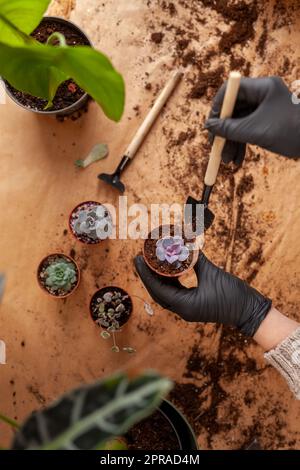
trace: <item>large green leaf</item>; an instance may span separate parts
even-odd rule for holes
[[[125,100],[125,85],[122,76],[116,71],[107,57],[103,54],[89,47],[80,46],[72,48],[63,48],[63,55],[58,67],[75,80],[77,84],[83,88],[87,92],[100,104],[105,114],[111,119],[118,121],[121,119],[123,113]]]
[[[105,448],[105,443],[113,438],[124,434],[136,423],[151,414],[160,404],[164,396],[168,393],[172,386],[171,382],[152,371],[148,371],[134,378],[130,378],[126,372],[119,372],[108,378],[91,385],[81,387],[65,395],[58,401],[46,408],[31,415],[31,416],[16,434],[12,449],[68,450],[87,450]]]
[[[98,102],[107,116],[116,121],[120,120],[124,107],[124,82],[122,76],[115,70],[107,57],[103,54],[87,46],[69,47],[55,47],[48,45],[28,45],[21,47],[13,47],[0,43],[0,74],[12,85],[17,89],[51,101],[54,95],[58,84],[70,77]]]
[[[22,32],[28,35],[38,26],[43,16],[49,5],[51,0],[0,0],[0,41],[9,44],[18,44],[22,43],[22,40],[18,34],[6,24],[9,22]]]
[[[5,44],[0,44],[0,75],[6,79],[10,84],[19,90],[44,99],[51,101],[56,93],[57,86],[62,82],[69,78],[64,72],[55,67],[54,62],[54,58],[55,54],[59,53],[59,48],[41,45],[37,46],[12,47]],[[44,48],[48,49],[48,54],[44,52]]]

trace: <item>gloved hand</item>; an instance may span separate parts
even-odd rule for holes
[[[198,288],[185,288],[179,283],[178,279],[161,277],[151,271],[145,263],[142,256],[135,257],[135,263],[136,269],[146,288],[153,299],[164,308],[168,309],[178,314],[187,321],[194,322],[213,322],[231,325],[235,326],[248,336],[253,336],[271,308],[271,300],[267,298],[238,278],[217,267],[212,263],[201,253],[194,268],[198,279]]]
[[[228,140],[223,151],[222,158],[225,163],[233,161],[237,164],[241,164],[245,155],[246,143],[254,144],[271,151],[287,157],[300,157],[300,104],[293,104],[292,95],[280,77],[271,77],[267,78],[242,78],[233,117],[229,119],[219,119],[220,111],[223,101],[226,85],[221,86],[214,100],[211,112],[205,126],[213,136],[218,135],[224,137]]]

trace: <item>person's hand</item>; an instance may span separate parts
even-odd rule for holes
[[[179,283],[178,279],[162,277],[152,272],[145,263],[142,256],[135,257],[135,265],[138,273],[150,295],[161,306],[178,314],[186,321],[195,322],[213,322],[232,325],[237,327],[246,335],[253,336],[271,308],[271,300],[267,298],[238,278],[217,267],[212,263],[201,253],[194,268],[198,279],[198,288],[185,288]]]
[[[226,88],[226,83],[221,87],[214,100],[211,112],[205,126],[212,136],[218,135],[227,139],[221,159],[226,163],[233,161],[237,164],[241,164],[245,155],[246,143],[254,144],[273,152],[288,157],[300,157],[300,104],[292,103],[292,95],[280,77],[270,77],[268,78],[242,78],[233,117],[228,119],[219,119],[220,112]]]

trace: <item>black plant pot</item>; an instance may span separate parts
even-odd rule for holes
[[[170,402],[164,399],[161,405],[160,404],[159,410],[169,422],[173,429],[178,439],[180,447],[179,450],[190,451],[195,450],[199,450],[197,440],[195,435],[189,423],[182,413]]]
[[[27,106],[20,102],[10,89],[7,83],[4,80],[7,95],[18,105],[24,109],[38,114],[49,116],[61,116],[61,117],[70,115],[75,112],[85,107],[89,99],[89,95],[86,93],[82,96],[74,103],[62,109],[56,110],[41,110],[37,109]],[[41,23],[45,20],[49,20],[58,23],[62,24],[67,25],[82,36],[92,48],[92,43],[85,33],[76,25],[70,21],[59,17],[49,16],[45,16]]]

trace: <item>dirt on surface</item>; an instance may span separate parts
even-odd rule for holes
[[[200,198],[210,147],[207,133],[203,128],[214,94],[233,67],[252,77],[280,75],[289,87],[299,77],[300,5],[298,0],[264,1],[133,0],[129,2],[88,0],[79,0],[69,17],[84,29],[97,47],[111,57],[116,68],[123,73],[127,87],[126,109],[122,121],[117,125],[107,120],[95,103],[83,118],[75,122],[60,123],[47,118],[38,119],[9,102],[0,108],[2,155],[0,198],[3,231],[0,243],[0,270],[7,274],[7,287],[0,309],[0,335],[7,345],[7,364],[1,367],[1,412],[20,421],[32,411],[50,402],[66,390],[124,367],[154,367],[177,383],[170,397],[185,413],[196,431],[200,449],[245,449],[256,437],[263,449],[300,449],[300,405],[278,373],[263,360],[263,352],[255,343],[228,327],[187,323],[152,303],[154,315],[150,316],[144,311],[143,300],[151,301],[133,268],[133,257],[142,250],[143,240],[105,241],[98,246],[84,246],[65,233],[70,211],[82,201],[93,200],[118,205],[118,195],[109,187],[97,180],[97,173],[114,171],[131,138],[173,70],[182,66],[184,78],[159,118],[137,156],[123,176],[129,204],[184,203],[188,195]],[[241,277],[273,300],[275,306],[290,317],[299,321],[300,253],[299,161],[284,158],[249,145],[243,167],[223,164],[210,203],[215,216],[214,225],[206,232],[204,252],[213,262]],[[134,307],[131,320],[120,335],[120,348],[129,344],[138,351],[132,355],[111,353],[109,345],[99,338],[99,330],[90,320],[89,303],[95,290],[108,285],[122,286],[133,298]],[[57,251],[73,254],[82,271],[82,282],[75,295],[61,303],[47,297],[37,288],[35,274],[38,263],[46,254]],[[110,149],[109,158],[82,171],[74,167],[74,161],[87,153],[97,142],[108,142]],[[0,444],[7,445],[12,433],[0,424]],[[153,42],[152,33],[163,33],[161,43]],[[197,84],[199,91],[190,97]]]

